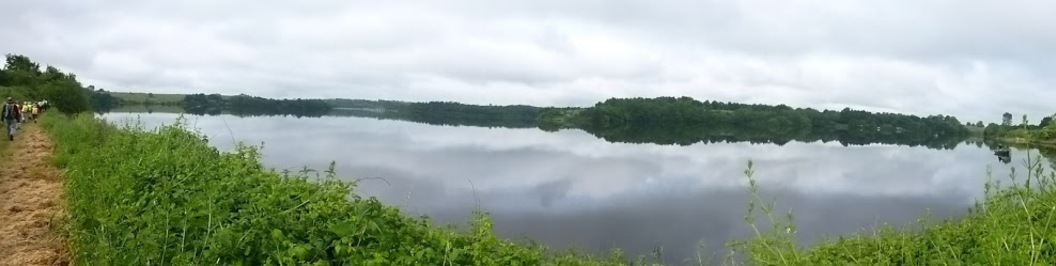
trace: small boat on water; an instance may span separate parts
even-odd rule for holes
[[[1001,145],[994,149],[994,155],[998,157],[999,161],[1006,164],[1010,162],[1011,162],[1010,148],[1006,146]]]
[[[994,150],[994,155],[1002,157],[1006,157],[1010,156],[1010,149],[1008,146],[1000,145]]]

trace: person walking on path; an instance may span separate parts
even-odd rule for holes
[[[37,120],[40,116],[40,110],[39,106],[34,103],[30,102],[30,107],[32,119],[34,123],[37,123]]]
[[[24,115],[25,114],[30,113],[31,109],[31,103],[27,101],[22,103],[21,104],[20,114],[23,114],[20,119],[21,123],[24,123],[29,121],[29,120],[33,117]],[[21,126],[19,126],[18,129],[21,129]]]
[[[8,133],[9,139],[13,141],[14,137],[18,124],[22,117],[21,111],[19,107],[12,98],[13,97],[8,97],[6,102],[3,106],[2,111],[0,114],[7,126]]]

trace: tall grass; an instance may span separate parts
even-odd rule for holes
[[[751,202],[746,220],[756,233],[753,238],[732,245],[747,255],[747,264],[756,265],[1056,265],[1056,182],[1056,174],[1041,163],[1040,158],[1028,155],[1025,163],[1026,177],[1019,177],[1014,168],[1010,176],[1012,184],[1006,187],[991,178],[985,185],[985,198],[974,206],[965,217],[932,223],[924,218],[918,220],[921,228],[896,228],[889,226],[875,228],[873,232],[856,234],[829,241],[809,248],[796,247],[794,240],[795,230],[792,216],[778,217],[774,215],[773,201],[765,201],[759,196],[749,162],[749,169],[746,173],[755,198]],[[769,220],[770,230],[758,230],[754,218],[759,210]]]
[[[132,126],[116,127],[87,115],[71,118],[49,115],[43,121],[57,145],[55,163],[67,170],[68,224],[76,264],[85,265],[530,265],[622,265],[655,263],[640,257],[632,262],[617,250],[605,258],[568,251],[555,252],[538,245],[514,243],[495,236],[489,217],[478,212],[468,231],[437,227],[427,220],[405,216],[397,208],[349,193],[355,184],[337,180],[332,166],[318,181],[310,181],[306,173],[284,174],[263,169],[257,148],[240,146],[233,152],[221,152],[209,146],[202,135],[184,129],[182,122],[152,130]],[[985,198],[963,219],[926,224],[922,218],[919,229],[881,227],[870,233],[855,234],[808,247],[798,246],[795,240],[796,229],[792,213],[776,214],[773,200],[764,200],[757,187],[751,162],[745,172],[752,194],[745,221],[755,233],[751,238],[730,244],[738,256],[729,256],[727,264],[770,265],[1056,265],[1056,221],[1056,176],[1037,160],[1027,160],[1027,178],[1002,188],[998,182],[987,182]]]

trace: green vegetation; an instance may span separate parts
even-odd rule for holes
[[[513,243],[496,237],[486,216],[479,214],[468,231],[436,227],[427,220],[405,217],[397,208],[383,205],[373,198],[365,199],[348,193],[354,184],[338,181],[332,169],[318,181],[311,181],[307,173],[293,174],[268,171],[259,163],[258,149],[242,146],[232,153],[221,152],[209,146],[203,136],[185,130],[180,123],[151,131],[129,126],[119,128],[87,115],[74,117],[46,116],[43,122],[57,144],[55,162],[65,170],[70,233],[76,264],[83,265],[382,265],[621,265],[628,262],[617,253],[608,260],[567,252],[556,253],[535,245]]]
[[[985,199],[974,206],[967,216],[960,219],[929,224],[925,219],[921,219],[920,228],[897,229],[889,226],[878,228],[872,233],[848,236],[809,248],[797,247],[792,239],[795,233],[791,214],[786,218],[778,218],[773,215],[773,204],[761,201],[759,196],[749,205],[749,209],[763,212],[773,225],[770,231],[759,231],[754,239],[736,245],[747,252],[751,264],[761,265],[1056,265],[1056,174],[1034,157],[1030,157],[1026,165],[1027,175],[1018,179],[1015,171],[1011,174],[1013,185],[1001,188],[1000,182],[989,181],[985,187]],[[754,214],[749,213],[747,221],[755,228]],[[755,182],[750,178],[754,193]],[[751,170],[746,172],[751,177]]]
[[[471,126],[488,127],[523,128],[533,128],[538,126],[538,117],[543,108],[524,105],[510,105],[506,106],[490,105],[485,106],[465,104],[453,102],[409,102],[378,100],[379,101],[349,99],[328,99],[328,103],[338,108],[332,114],[411,121],[435,125]]]
[[[709,101],[701,102],[688,97],[660,97],[652,98],[609,99],[588,108],[564,107],[536,107],[520,105],[504,106],[484,106],[445,102],[415,103],[411,102],[332,99],[327,101],[337,108],[332,114],[404,120],[430,124],[521,128],[536,127],[550,131],[566,128],[579,128],[611,142],[651,143],[688,145],[699,142],[747,142],[784,144],[790,141],[812,142],[817,141],[838,141],[846,145],[862,145],[879,143],[951,149],[971,135],[969,129],[952,116],[936,115],[925,117],[886,113],[874,113],[846,108],[840,111],[793,108],[782,105],[741,104]]]
[[[1048,116],[1041,119],[1038,124],[1034,125],[1030,124],[1025,115],[1022,118],[1022,122],[1018,125],[1013,125],[1011,121],[1012,114],[1006,112],[1003,116],[1002,124],[990,123],[984,130],[984,138],[991,140],[1010,144],[1012,143],[1042,145],[1047,146],[1056,146],[1056,123],[1053,123],[1053,116]]]
[[[97,110],[110,111],[117,109],[125,109],[159,110],[174,112],[184,112],[199,115],[215,115],[224,113],[241,116],[292,115],[299,117],[318,117],[330,113],[332,108],[326,101],[314,99],[272,99],[242,94],[238,95],[202,94],[164,94],[121,92],[111,92],[106,94],[113,99],[106,103],[93,104]]]
[[[969,136],[968,130],[955,117],[942,115],[924,117],[887,113],[874,113],[846,108],[840,111],[825,110],[821,111],[810,108],[793,108],[783,105],[742,104],[711,101],[701,102],[688,97],[661,97],[651,98],[610,99],[585,109],[549,109],[543,112],[541,125],[560,128],[580,128],[611,141],[640,143],[644,142],[687,145],[698,142],[742,141],[784,143],[794,140],[803,142],[826,141],[838,141],[846,145],[863,145],[876,143],[909,145],[913,146],[922,145],[934,148],[952,148]]]
[[[121,101],[123,105],[139,105],[156,106],[181,105],[183,100],[186,95],[182,94],[170,94],[150,93],[128,92],[110,92],[110,94]]]
[[[121,105],[122,103],[121,99],[114,97],[111,93],[106,91],[102,89],[97,89],[93,86],[89,85],[87,89],[89,96],[89,102],[92,110],[99,113],[109,112],[108,111]]]
[[[185,96],[182,102],[182,107],[188,112],[194,114],[209,114],[214,115],[226,111],[232,114],[243,116],[266,115],[294,115],[300,117],[305,116],[316,117],[324,115],[330,112],[332,108],[329,104],[322,100],[312,99],[271,99],[241,94],[239,95],[225,97],[218,94],[207,95],[203,94],[193,94]]]
[[[17,101],[38,101],[44,99],[48,100],[55,109],[68,114],[83,112],[90,109],[91,100],[96,97],[94,89],[83,87],[74,74],[66,73],[52,66],[48,66],[42,71],[39,64],[22,55],[7,54],[4,67],[0,72],[0,97],[13,97]]]
[[[167,105],[125,105],[116,107],[112,109],[108,110],[108,112],[120,112],[143,113],[152,113],[156,112],[163,113],[175,113],[173,114],[185,113],[185,110],[179,106]]]

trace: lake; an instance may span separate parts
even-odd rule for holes
[[[350,179],[363,178],[354,193],[375,197],[412,215],[427,215],[439,223],[464,225],[478,207],[490,213],[499,234],[514,239],[525,237],[555,248],[575,247],[586,251],[605,252],[617,246],[630,255],[643,255],[658,251],[669,265],[699,256],[724,256],[726,242],[751,236],[744,218],[749,197],[744,170],[751,159],[764,198],[777,197],[779,212],[794,211],[800,242],[812,243],[824,237],[867,230],[881,224],[910,225],[930,211],[933,217],[944,218],[960,216],[982,196],[989,166],[995,179],[1006,179],[1012,166],[1022,169],[1027,150],[1012,149],[1012,163],[1001,163],[987,146],[962,144],[951,150],[890,145],[846,146],[831,142],[773,144],[719,143],[683,146],[647,144],[610,143],[578,129],[547,132],[541,130],[427,125],[413,122],[351,117],[293,118],[218,116],[187,116],[188,123],[208,136],[212,144],[223,150],[232,150],[236,141],[264,145],[263,160],[270,168],[297,170],[305,166],[323,171],[334,160],[339,174]],[[147,128],[174,122],[179,115],[170,113],[107,113],[100,116],[118,123],[138,118]]]

